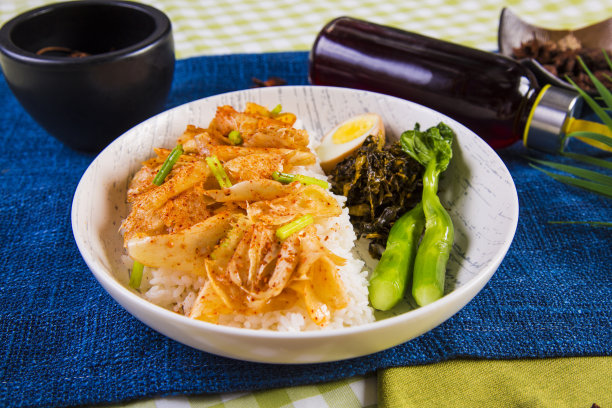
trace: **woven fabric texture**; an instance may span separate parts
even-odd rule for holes
[[[123,310],[98,284],[80,257],[72,236],[70,221],[71,200],[78,181],[94,157],[69,150],[42,130],[23,110],[0,77],[0,136],[4,147],[0,152],[0,238],[0,406],[65,406],[126,401],[144,397],[261,390],[336,380],[374,372],[386,367],[422,364],[462,357],[497,359],[528,357],[585,356],[611,355],[612,304],[612,267],[609,261],[612,229],[573,224],[553,224],[549,221],[578,220],[609,221],[612,216],[612,201],[558,183],[529,167],[523,155],[528,154],[519,144],[499,152],[514,177],[520,200],[520,219],[515,240],[496,274],[478,296],[450,320],[423,336],[389,350],[358,359],[325,364],[281,366],[241,362],[201,352],[175,342],[149,329]],[[168,108],[209,95],[252,87],[254,78],[282,77],[290,84],[307,84],[307,52],[231,55],[178,60]]]

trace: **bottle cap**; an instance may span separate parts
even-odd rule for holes
[[[564,135],[567,123],[581,107],[581,98],[577,92],[548,85],[542,89],[538,95],[528,118],[524,133],[524,144],[528,147],[551,153],[558,153],[564,146]]]

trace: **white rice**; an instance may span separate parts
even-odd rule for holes
[[[247,316],[238,314],[224,315],[220,317],[219,324],[236,327],[263,330],[272,330],[288,332],[329,329],[360,325],[374,320],[373,310],[368,304],[368,273],[364,268],[364,262],[354,257],[353,250],[356,237],[349,219],[348,210],[344,205],[346,197],[333,195],[343,207],[343,213],[337,217],[325,219],[315,224],[319,238],[326,248],[348,261],[338,271],[350,301],[348,306],[342,309],[332,311],[329,324],[322,328],[315,324],[304,309],[297,306],[285,310],[269,312],[252,316]],[[188,314],[197,296],[199,289],[204,285],[206,278],[163,268],[145,268],[141,289],[144,298],[157,305],[182,314]],[[294,168],[292,172],[327,180],[318,162],[313,166]]]

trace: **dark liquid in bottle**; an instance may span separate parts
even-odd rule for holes
[[[310,80],[312,84],[348,87],[378,92],[403,98],[431,108],[449,116],[471,129],[494,148],[502,148],[520,139],[537,90],[537,83],[532,73],[514,60],[495,54],[347,17],[341,17],[328,24],[319,35],[310,54]]]

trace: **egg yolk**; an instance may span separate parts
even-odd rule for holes
[[[352,121],[344,124],[339,127],[336,132],[332,135],[332,139],[333,143],[337,144],[341,144],[346,143],[356,138],[364,135],[364,133],[371,129],[373,125],[373,120],[363,118],[356,121]]]

